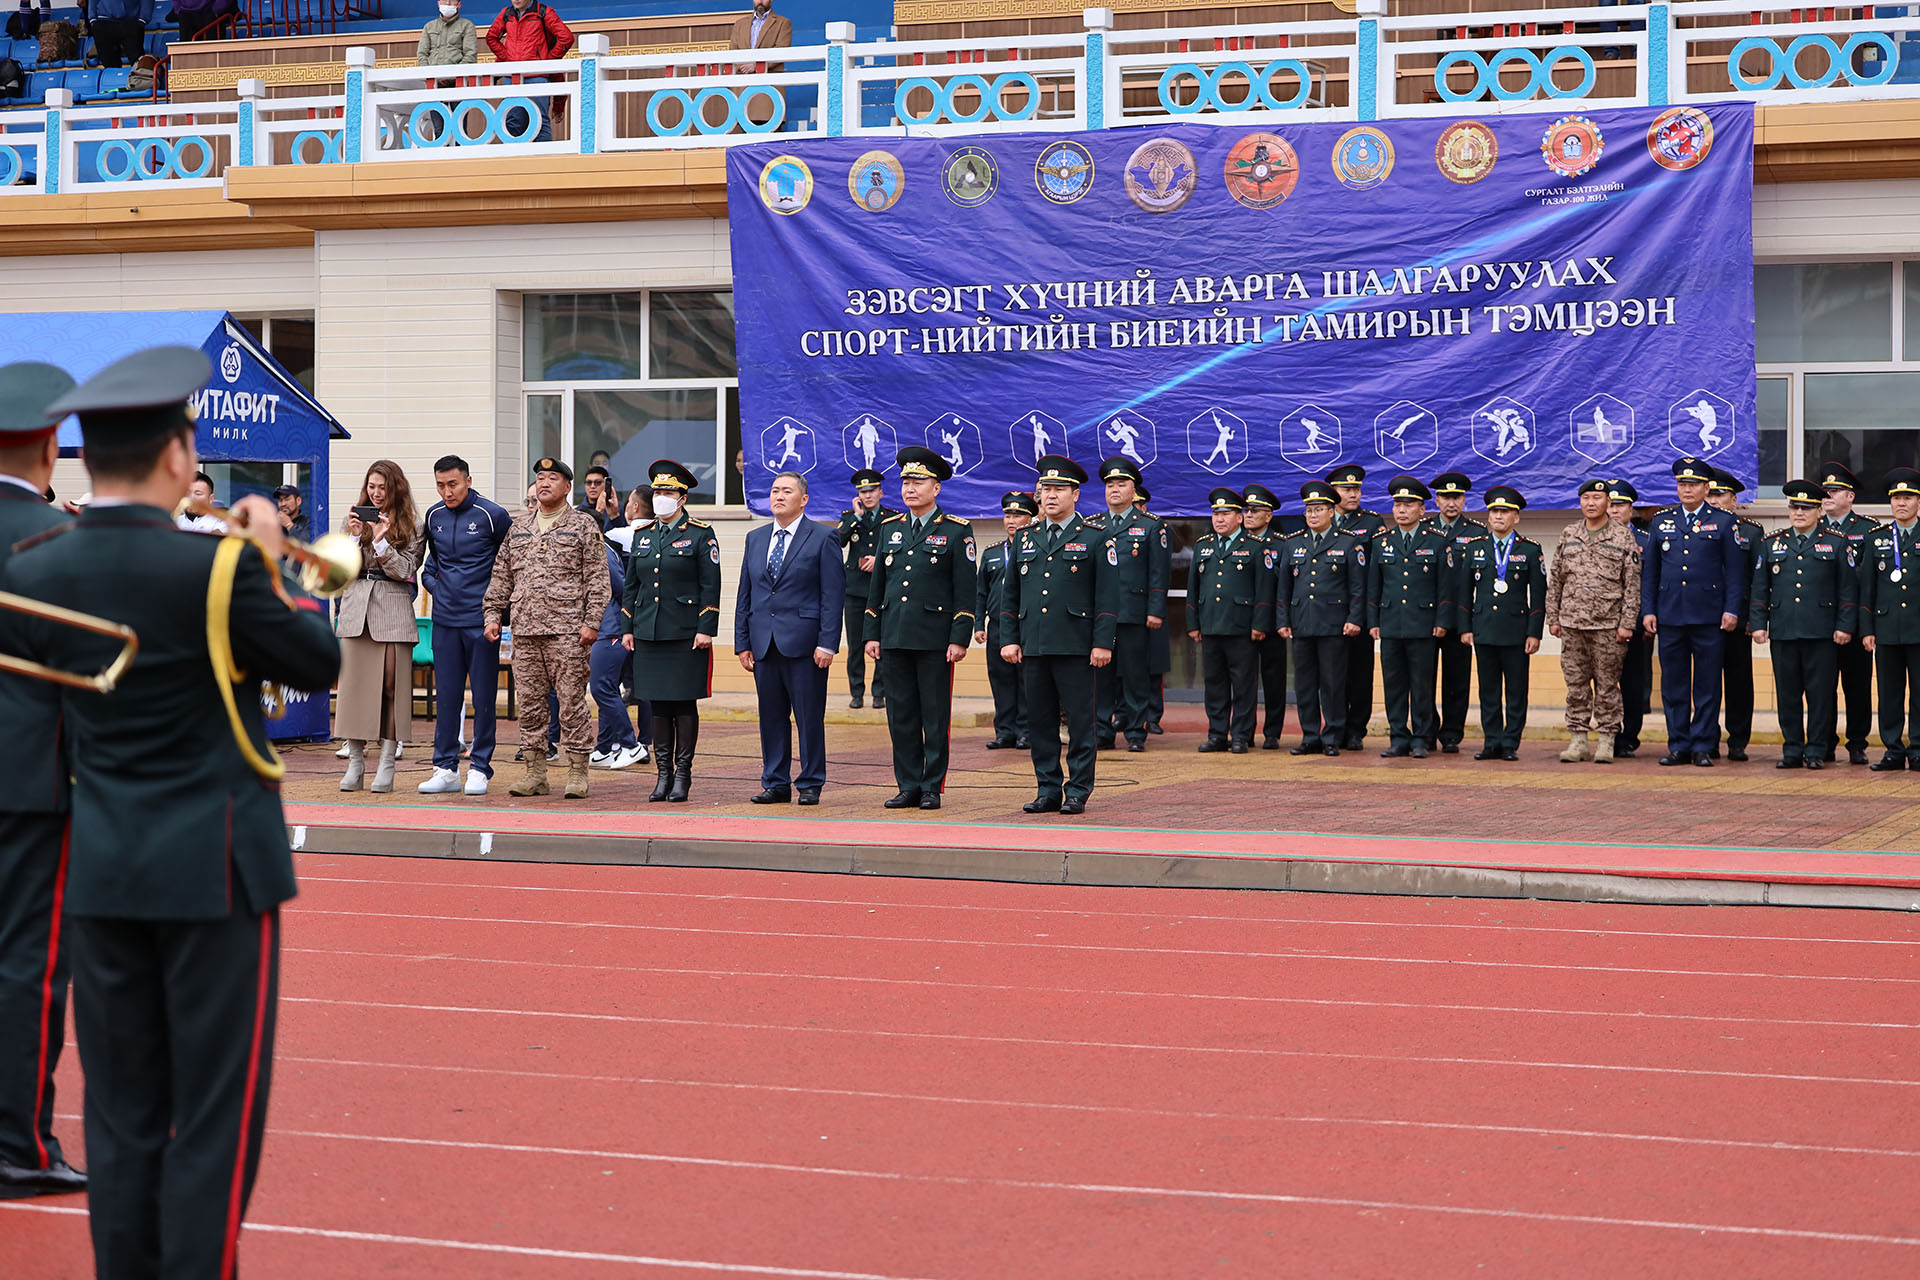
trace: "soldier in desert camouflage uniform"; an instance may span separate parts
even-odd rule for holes
[[[1638,623],[1640,563],[1637,543],[1629,527],[1611,522],[1609,514],[1610,486],[1607,480],[1593,479],[1579,487],[1579,500],[1583,519],[1564,528],[1548,579],[1545,612],[1550,633],[1562,640],[1561,662],[1567,691],[1566,714],[1571,741],[1559,758],[1566,762],[1612,763],[1614,736],[1622,730],[1623,710],[1620,682],[1622,657]],[[1597,744],[1590,740],[1590,732],[1598,734]]]
[[[585,798],[588,790],[588,758],[593,746],[591,719],[586,702],[591,647],[611,595],[610,579],[599,524],[592,514],[568,505],[572,474],[566,462],[542,457],[535,465],[536,507],[516,517],[499,551],[482,605],[486,638],[498,641],[509,606],[514,637],[512,658],[520,710],[519,726],[526,773],[508,792],[516,796],[546,795],[547,692],[557,692],[562,729],[561,745],[568,758],[567,798]]]

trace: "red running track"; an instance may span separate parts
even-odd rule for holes
[[[1896,914],[1117,889],[690,870],[304,856],[304,895],[287,913],[280,1047],[266,1156],[242,1251],[247,1273],[278,1278],[615,1276],[1048,1277],[1515,1275],[1915,1276],[1920,1259],[1920,920]],[[9,1280],[90,1275],[78,1199],[0,1205],[0,1254]],[[78,1148],[79,1075],[71,1053],[63,1070],[60,1131]]]

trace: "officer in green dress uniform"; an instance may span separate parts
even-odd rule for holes
[[[1835,670],[1841,646],[1849,642],[1858,628],[1857,578],[1851,545],[1833,531],[1819,529],[1823,493],[1819,485],[1807,480],[1793,480],[1784,485],[1792,525],[1762,540],[1749,588],[1749,626],[1754,643],[1771,647],[1779,718],[1785,746],[1777,768],[1822,769],[1836,732]]]
[[[1452,540],[1425,519],[1430,490],[1414,476],[1400,475],[1389,482],[1392,524],[1375,538],[1369,561],[1367,621],[1371,636],[1379,641],[1390,743],[1381,756],[1427,758],[1435,732],[1434,691],[1439,639],[1445,630],[1443,619],[1449,611],[1447,564]]]
[[[1374,670],[1374,640],[1363,627],[1359,633],[1348,638],[1345,689],[1344,746],[1348,750],[1361,750],[1368,730],[1373,704]],[[1356,464],[1336,468],[1326,479],[1340,498],[1334,517],[1334,529],[1351,534],[1364,547],[1385,527],[1386,521],[1382,514],[1361,506],[1364,469]]]
[[[1623,653],[1620,683],[1623,707],[1622,729],[1614,741],[1614,758],[1630,758],[1637,752],[1652,689],[1652,645],[1644,626],[1637,623]],[[1633,517],[1633,505],[1638,499],[1637,489],[1627,479],[1609,480],[1609,520],[1630,529],[1640,553],[1644,556],[1650,539],[1647,521]]]
[[[1353,533],[1334,528],[1334,509],[1340,499],[1331,485],[1312,480],[1301,487],[1307,528],[1285,539],[1276,556],[1275,624],[1282,635],[1292,641],[1298,714],[1304,736],[1289,754],[1338,756],[1349,737],[1346,726],[1346,667],[1352,638],[1364,631],[1368,545]]]
[[[259,681],[324,692],[339,674],[339,648],[324,608],[279,571],[281,532],[276,505],[257,494],[234,503],[228,522],[258,541],[178,533],[171,514],[195,476],[194,422],[186,401],[211,375],[207,357],[190,347],[154,347],[115,362],[46,410],[51,421],[77,411],[95,499],[78,521],[15,552],[0,586],[133,628],[139,655],[111,693],[64,691],[62,730],[71,735],[74,772],[66,904],[73,945],[74,1012],[84,1077],[90,1223],[98,1276],[230,1276],[261,1150],[271,1079],[280,945],[279,906],[297,892],[278,783],[285,770],[266,738]],[[68,671],[101,670],[120,642],[54,624],[16,620],[28,656]]]
[[[1008,491],[1001,499],[1006,540],[981,554],[976,589],[975,642],[985,647],[987,671],[994,707],[995,736],[987,745],[988,749],[1030,749],[1022,671],[1001,657],[1000,624],[1008,578],[1017,572],[1012,559],[1014,535],[1032,521],[1038,513],[1038,502],[1030,492]]]
[[[1106,514],[1096,520],[1115,546],[1119,581],[1118,620],[1113,661],[1097,673],[1096,740],[1101,749],[1112,748],[1123,737],[1132,753],[1146,750],[1151,632],[1164,629],[1171,560],[1169,536],[1162,521],[1134,506],[1141,473],[1130,457],[1118,456],[1102,460],[1099,471],[1106,490]]]
[[[0,673],[0,773],[8,782],[0,791],[0,1199],[85,1190],[85,1176],[69,1164],[53,1131],[54,1075],[63,1048],[71,949],[62,939],[62,900],[68,863],[64,843],[69,805],[69,764],[59,722],[57,685]],[[68,522],[44,497],[57,455],[56,424],[47,420],[45,408],[73,389],[73,379],[53,365],[21,361],[0,369],[0,570],[4,570],[13,546]]]
[[[1735,630],[1726,635],[1722,669],[1723,692],[1722,713],[1728,760],[1741,763],[1748,759],[1747,747],[1750,741],[1754,706],[1753,661],[1753,640],[1747,626],[1750,600],[1743,599]],[[1722,468],[1714,467],[1710,472],[1708,503],[1735,515],[1734,540],[1741,553],[1740,582],[1750,584],[1765,530],[1758,522],[1737,513],[1738,495],[1744,491],[1744,484]],[[1719,749],[1717,744],[1709,754],[1718,759]]]
[[[712,694],[712,643],[718,632],[722,584],[718,541],[709,523],[689,516],[684,502],[697,483],[692,471],[672,460],[659,459],[649,469],[655,524],[638,528],[632,541],[623,596],[625,648],[634,653],[632,695],[651,702],[655,737],[656,784],[649,802],[686,802],[699,734],[698,701]]]
[[[889,698],[887,709],[898,793],[884,803],[886,808],[940,809],[949,759],[953,665],[961,659],[974,632],[976,595],[976,546],[968,523],[939,509],[939,486],[953,474],[945,458],[929,449],[913,445],[897,453],[905,512],[883,520],[863,630],[867,657],[876,661]],[[1054,720],[1030,718],[1036,742],[1047,736]]]
[[[1164,679],[1172,668],[1171,644],[1174,630],[1169,620],[1168,624],[1148,632],[1148,663],[1149,683],[1146,728],[1149,735],[1160,735],[1164,733],[1161,721],[1164,714]],[[1136,509],[1148,515],[1149,492],[1145,482],[1136,482]],[[1172,532],[1168,527],[1170,545]]]
[[[1852,643],[1841,646],[1838,663],[1838,680],[1845,713],[1845,742],[1849,765],[1867,765],[1868,732],[1873,718],[1872,706],[1875,658],[1865,642],[1865,629]],[[1820,469],[1820,483],[1825,493],[1821,531],[1833,530],[1850,542],[1857,565],[1866,563],[1865,538],[1878,527],[1877,522],[1853,509],[1857,480],[1852,470],[1837,462],[1825,462]],[[1836,758],[1835,745],[1830,744],[1827,758],[1830,762]],[[1863,625],[1870,620],[1865,613],[1866,600],[1862,595]]]
[[[1015,534],[1016,576],[1009,580],[1001,621],[1002,657],[1023,667],[1037,796],[1023,807],[1027,813],[1083,814],[1094,785],[1097,757],[1095,709],[1097,671],[1112,660],[1116,632],[1120,551],[1100,527],[1077,514],[1075,508],[1087,472],[1066,456],[1046,454],[1036,461],[1041,518]],[[1063,777],[1057,727],[1064,713],[1068,731],[1067,770]]]
[[[1452,599],[1455,616],[1453,624],[1476,655],[1484,745],[1474,759],[1515,761],[1526,720],[1530,657],[1537,652],[1544,628],[1546,569],[1542,547],[1514,531],[1526,499],[1512,486],[1494,486],[1487,491],[1488,531],[1454,552]]]
[[[867,689],[865,652],[861,639],[876,552],[880,522],[898,512],[882,504],[883,475],[873,468],[856,471],[851,479],[855,493],[854,505],[841,513],[835,535],[845,551],[845,627],[849,639],[847,665],[851,709],[861,709]],[[872,686],[874,708],[883,709],[885,705],[884,687],[876,664]]]
[[[1286,719],[1287,641],[1274,630],[1269,630],[1264,638],[1254,643],[1260,700],[1264,705],[1260,733],[1262,750],[1277,750]],[[1267,599],[1277,599],[1279,558],[1285,534],[1272,523],[1281,500],[1268,487],[1255,483],[1246,486],[1241,492],[1243,532],[1251,541],[1274,553],[1275,566],[1267,590]]]
[[[1255,540],[1244,532],[1241,493],[1221,486],[1209,494],[1212,530],[1195,540],[1188,592],[1189,639],[1200,646],[1208,731],[1198,750],[1204,753],[1226,751],[1242,755],[1248,751],[1255,728],[1258,666],[1255,644],[1272,630],[1273,546],[1264,540]]]
[[[1472,651],[1450,627],[1437,642],[1438,689],[1436,727],[1427,744],[1429,751],[1437,748],[1445,754],[1456,754],[1464,737],[1471,690]],[[1483,523],[1465,515],[1465,504],[1471,488],[1471,479],[1461,471],[1448,471],[1434,478],[1430,488],[1439,511],[1428,517],[1427,524],[1447,537],[1455,551],[1486,528]]]
[[[1871,767],[1878,772],[1920,767],[1920,744],[1908,736],[1920,731],[1920,589],[1915,589],[1920,573],[1920,471],[1896,467],[1885,476],[1893,519],[1866,536],[1858,568],[1861,629],[1867,650],[1873,654],[1879,677],[1879,733],[1886,755]]]

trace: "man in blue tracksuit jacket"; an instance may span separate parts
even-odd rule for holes
[[[424,531],[429,554],[420,575],[433,600],[433,649],[437,711],[433,760],[435,772],[419,789],[427,793],[456,790],[465,688],[472,686],[474,708],[474,737],[465,792],[471,795],[484,795],[492,772],[500,643],[485,638],[481,604],[490,581],[497,552],[512,526],[511,514],[472,490],[468,463],[451,454],[435,462],[435,484],[441,499],[426,514]]]
[[[1722,668],[1727,633],[1737,626],[1743,598],[1744,553],[1735,538],[1736,517],[1706,503],[1712,468],[1702,459],[1686,457],[1672,464],[1680,504],[1661,510],[1652,519],[1642,565],[1641,612],[1645,629],[1656,639],[1662,672],[1662,692],[1668,728],[1668,752],[1660,764],[1712,766],[1711,753],[1718,742]]]

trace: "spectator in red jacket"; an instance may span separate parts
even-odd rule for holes
[[[574,47],[576,36],[552,8],[538,0],[513,0],[499,12],[486,34],[486,43],[498,63],[562,59]],[[520,134],[526,127],[524,109],[515,108],[504,113],[503,127],[508,134]],[[540,111],[540,127],[533,141],[546,142],[553,138],[545,100],[534,99]],[[527,83],[544,83],[549,77],[528,75],[524,78]]]

